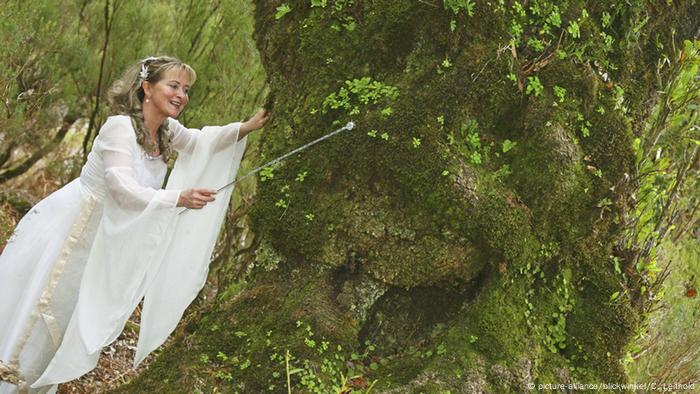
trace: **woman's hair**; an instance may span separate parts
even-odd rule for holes
[[[176,58],[167,56],[159,56],[144,59],[129,67],[119,79],[113,83],[108,92],[107,96],[112,115],[126,115],[130,116],[136,135],[137,142],[148,152],[154,150],[155,146],[149,147],[142,109],[142,103],[144,99],[144,91],[142,85],[144,80],[154,84],[162,79],[166,71],[173,69],[178,69],[187,73],[192,86],[196,80],[196,73],[190,66]],[[170,143],[170,135],[167,131],[167,121],[160,125],[158,132],[159,138],[159,149],[162,159],[167,162],[171,152]],[[142,78],[142,68],[147,71],[147,78]]]

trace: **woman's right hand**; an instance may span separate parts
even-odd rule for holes
[[[214,195],[216,194],[216,190],[211,189],[199,188],[195,188],[191,189],[187,189],[181,192],[178,200],[177,207],[185,207],[191,209],[200,209],[204,207],[207,203],[215,200]]]

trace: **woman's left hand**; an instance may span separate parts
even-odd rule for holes
[[[254,116],[247,121],[242,124],[239,132],[245,135],[252,131],[262,128],[268,120],[270,116],[270,112],[263,108],[258,111]]]

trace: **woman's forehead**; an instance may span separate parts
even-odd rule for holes
[[[190,85],[190,79],[189,75],[185,70],[181,69],[174,68],[165,71],[162,79],[166,82],[176,81],[184,85]]]

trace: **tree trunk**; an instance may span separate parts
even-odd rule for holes
[[[279,1],[256,1],[256,40],[275,100],[274,117],[261,136],[262,163],[354,120],[357,126],[292,158],[260,181],[251,217],[253,231],[261,240],[254,267],[245,284],[228,284],[212,307],[192,316],[148,371],[123,391],[180,392],[190,391],[287,392],[288,382],[294,392],[338,392],[351,387],[385,393],[432,392],[522,392],[536,384],[626,382],[621,360],[642,319],[633,298],[616,297],[622,282],[639,286],[634,270],[620,276],[611,260],[616,242],[622,235],[619,215],[628,189],[619,186],[634,170],[633,137],[640,137],[657,94],[657,63],[697,32],[700,14],[694,1],[655,2],[511,1],[402,0],[288,1],[289,13]]]

